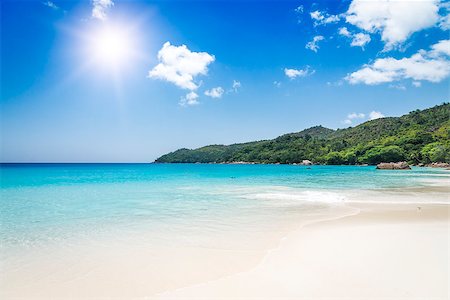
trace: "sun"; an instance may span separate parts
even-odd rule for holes
[[[121,26],[116,25],[106,24],[92,31],[88,40],[88,50],[92,63],[105,68],[112,68],[116,69],[125,67],[126,63],[131,61],[134,56],[134,41],[133,34]]]

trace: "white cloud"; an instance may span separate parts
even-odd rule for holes
[[[273,82],[274,86],[276,86],[278,89],[281,85],[281,82],[277,81],[275,81]]]
[[[354,113],[356,112],[350,113],[348,114],[346,119],[341,122],[345,124],[348,125],[350,125],[354,123],[354,122],[359,123],[363,121],[364,120],[372,120],[385,117],[381,112],[376,111],[372,111],[366,117],[366,114],[362,113]]]
[[[438,57],[442,55],[445,55],[450,56],[450,40],[442,40],[437,43],[431,46],[432,51],[429,52],[430,56],[434,57]]]
[[[350,45],[353,47],[357,46],[362,47],[363,47],[368,43],[371,41],[370,35],[362,33],[353,34],[345,27],[341,27],[338,31],[339,34],[346,37],[351,38],[352,40]]]
[[[347,118],[351,120],[354,119],[361,119],[365,118],[365,114],[363,113],[351,113],[349,114],[348,114]]]
[[[241,88],[241,82],[239,81],[233,80],[232,89],[235,93],[236,92]]]
[[[207,96],[214,98],[221,98],[224,92],[224,90],[223,88],[219,86],[220,87],[216,87],[209,90],[206,90],[204,94]]]
[[[378,118],[383,118],[385,117],[381,112],[377,111],[373,111],[369,113],[369,120],[380,119]]]
[[[339,15],[329,15],[329,16],[325,18],[324,23],[326,24],[331,23],[335,23],[339,21],[340,21],[340,19]]]
[[[374,85],[382,83],[394,81],[395,72],[391,71],[382,71],[374,69],[370,65],[363,68],[346,76],[345,79],[352,84],[364,83],[370,85]]]
[[[439,0],[412,0],[408,1],[376,0],[369,1],[365,0],[353,0],[346,14],[346,21],[370,33],[381,32],[381,38],[385,43],[385,50],[389,50],[404,42],[413,33],[435,25],[439,19]]]
[[[43,4],[44,5],[51,8],[55,10],[58,10],[59,8],[54,2],[50,1],[47,1],[43,2]]]
[[[351,125],[352,124],[352,120],[347,119],[343,121],[344,124]]]
[[[389,85],[389,87],[395,89],[400,90],[404,91],[402,90],[406,90],[406,87],[402,84],[393,84]]]
[[[421,82],[419,81],[414,81],[413,80],[412,85],[417,88],[420,87],[421,87]]]
[[[192,91],[188,93],[183,97],[181,97],[179,104],[182,106],[190,106],[197,105],[199,104],[198,99],[198,94]]]
[[[299,70],[293,69],[289,69],[285,68],[284,71],[285,75],[292,79],[296,77],[297,76],[299,76],[301,72]]]
[[[420,50],[415,54],[408,58],[397,59],[390,57],[378,59],[372,64],[368,65],[364,65],[361,69],[346,76],[346,80],[352,84],[365,83],[363,84],[374,85],[382,83],[391,82],[407,79],[411,79],[415,81],[424,80],[432,82],[439,82],[446,78],[450,73],[450,63],[449,59],[450,51],[450,40],[443,40],[432,46],[430,51]]]
[[[318,44],[320,41],[324,40],[324,37],[320,35],[316,36],[314,36],[312,41],[308,42],[305,47],[306,49],[310,49],[311,51],[318,52],[316,51],[320,48]]]
[[[355,46],[364,47],[365,45],[371,41],[370,35],[362,33],[358,33],[354,35],[351,44],[351,46]]]
[[[297,13],[302,14],[304,10],[304,9],[303,5],[299,5],[294,11]]]
[[[310,12],[311,19],[312,19],[316,21],[320,21],[324,19],[324,17],[320,11],[316,10],[317,11]]]
[[[301,23],[302,22],[302,18],[304,10],[304,9],[303,5],[299,5],[298,7],[294,9],[295,14],[296,12],[297,18],[297,23]]]
[[[445,15],[447,16],[442,16],[440,19],[439,23],[439,27],[443,30],[449,30],[450,28],[450,14]]]
[[[347,37],[351,37],[352,35],[348,30],[346,27],[341,27],[338,32],[339,34],[344,36]]]
[[[335,23],[339,21],[340,19],[339,15],[331,15],[327,13],[324,13],[318,10],[311,12],[310,15],[311,19],[315,21],[313,22],[314,26],[317,26],[331,23]]]
[[[450,2],[446,2],[442,1],[440,7],[442,13],[439,20],[438,25],[442,30],[449,30],[450,28]]]
[[[158,59],[160,63],[151,70],[149,72],[148,77],[161,79],[172,83],[183,89],[194,90],[198,89],[198,84],[194,83],[194,78],[198,75],[206,75],[208,70],[208,65],[214,61],[215,57],[205,52],[191,52],[185,45],[179,46],[174,46],[169,43],[171,42],[166,42],[158,53]]]
[[[92,18],[104,21],[107,19],[107,13],[106,15],[107,10],[113,6],[114,6],[114,2],[111,0],[92,0],[92,4],[93,6],[91,16],[92,14]]]
[[[349,125],[353,123],[353,120],[360,119],[364,119],[366,117],[364,113],[356,113],[354,112],[347,115],[347,119],[346,119],[342,122]]]
[[[343,85],[343,80],[337,80],[339,81],[332,82],[328,82],[326,83],[328,87],[329,86],[339,87]]]
[[[305,66],[307,67],[304,69],[293,69],[285,68],[284,71],[285,75],[291,79],[295,79],[297,77],[305,77],[309,75],[311,75],[315,73],[315,70],[311,70],[309,66]]]

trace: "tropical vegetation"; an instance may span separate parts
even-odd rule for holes
[[[426,164],[434,162],[450,162],[450,103],[443,104],[424,110],[417,110],[403,116],[382,118],[369,121],[354,127],[334,130],[320,126],[316,126],[296,133],[285,134],[274,139],[246,143],[227,145],[211,145],[192,150],[184,148],[162,156],[155,161],[159,163],[223,163],[242,162],[291,164],[309,160],[315,163],[337,165],[346,164],[350,165],[359,164],[376,164],[382,162],[406,161],[411,164]]]

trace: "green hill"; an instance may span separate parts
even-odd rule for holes
[[[321,126],[317,126],[295,133],[286,134],[271,140],[266,140],[239,144],[225,145],[211,145],[192,150],[188,149],[181,149],[162,156],[155,161],[159,163],[221,163],[234,162],[279,163],[283,164],[298,163],[305,159],[324,164],[358,164],[362,163],[375,164],[380,162],[407,161],[412,164],[438,162],[450,162],[450,103],[445,103],[428,109],[414,111],[404,116],[384,118],[368,121],[357,126],[344,129],[333,130]]]

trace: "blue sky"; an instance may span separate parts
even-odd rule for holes
[[[387,2],[383,0],[368,2],[356,0],[340,1],[134,1],[106,0],[84,1],[15,1],[3,0],[1,6],[1,162],[148,162],[167,152],[183,147],[193,148],[209,144],[225,144],[272,138],[284,133],[298,131],[318,124],[335,129],[353,126],[372,118],[401,115],[413,110],[430,107],[449,100],[449,1]]]

